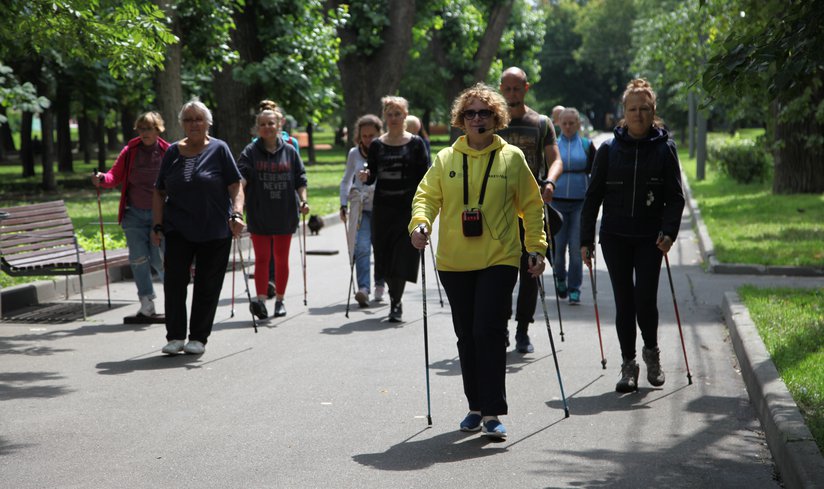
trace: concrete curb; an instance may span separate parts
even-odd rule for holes
[[[781,379],[749,314],[736,292],[725,292],[723,308],[724,316],[729,329],[733,345],[750,398],[764,429],[769,448],[786,487],[807,489],[824,488],[824,459],[795,402]]]
[[[811,277],[824,276],[824,268],[784,266],[770,266],[750,264],[731,264],[719,262],[715,255],[714,246],[702,218],[697,202],[693,198],[687,177],[682,171],[682,179],[688,211],[698,239],[698,244],[707,272],[721,274],[744,275],[769,275],[788,276]]]

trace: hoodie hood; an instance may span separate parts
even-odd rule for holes
[[[661,140],[665,141],[669,139],[669,134],[667,130],[661,127],[653,126],[645,137],[641,139],[634,139],[629,135],[626,127],[619,126],[614,129],[614,134],[615,138],[625,143],[640,143],[642,144],[660,141]]]
[[[478,157],[489,153],[494,150],[496,151],[508,144],[499,136],[496,133],[493,137],[492,143],[480,150],[473,149],[469,146],[465,135],[459,137],[453,144],[453,149],[470,157]]]

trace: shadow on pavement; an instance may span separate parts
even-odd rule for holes
[[[178,368],[185,368],[190,369],[199,368],[251,350],[251,347],[227,355],[204,362],[201,362],[201,355],[195,355],[182,354],[172,355],[166,355],[154,351],[150,353],[153,356],[142,356],[121,361],[103,362],[97,364],[96,367],[101,371],[97,372],[102,375],[117,375],[141,371],[160,370]]]

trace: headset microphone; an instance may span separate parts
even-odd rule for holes
[[[483,134],[486,130],[486,128],[485,127],[481,127],[477,129],[479,134]]]

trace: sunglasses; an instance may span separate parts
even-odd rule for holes
[[[493,115],[492,111],[488,109],[484,109],[476,111],[471,109],[469,110],[465,110],[462,115],[464,119],[469,120],[475,119],[476,116],[481,118],[479,119],[487,119]]]

